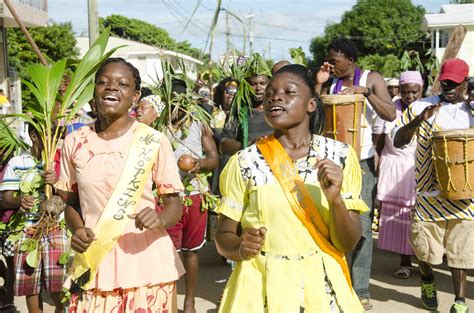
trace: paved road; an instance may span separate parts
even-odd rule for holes
[[[404,313],[421,312],[428,312],[421,307],[420,301],[419,274],[416,268],[412,277],[406,280],[395,279],[392,274],[398,269],[398,256],[375,248],[370,290],[372,298],[373,309],[371,312],[381,312],[385,313],[398,312]],[[209,244],[200,252],[201,260],[200,278],[197,295],[197,311],[205,313],[217,312],[217,303],[224,286],[222,282],[230,273],[230,266],[224,263],[217,254],[213,244]],[[454,298],[452,294],[452,284],[449,271],[445,265],[436,268],[435,275],[438,287],[438,292],[440,303],[439,312],[448,312]],[[468,286],[469,293],[468,302],[472,313],[474,309],[474,271],[470,271]],[[184,286],[181,281],[178,285],[178,293],[179,307],[182,308]],[[19,298],[15,300],[20,312],[27,312],[24,299]],[[43,312],[49,313],[54,311],[48,299]]]

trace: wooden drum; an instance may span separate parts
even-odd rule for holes
[[[346,95],[322,95],[321,98],[324,104],[323,109],[324,107],[326,126],[324,136],[352,145],[357,154],[358,158],[360,158],[361,148],[361,137],[362,139],[361,129],[366,128],[368,125],[361,125],[361,117],[365,115],[366,110],[365,97],[359,94],[350,94]]]
[[[473,189],[474,183],[474,128],[469,129],[446,131],[437,131],[433,132],[432,141],[432,151],[436,172],[438,183],[442,197],[451,200],[474,199],[474,193]]]

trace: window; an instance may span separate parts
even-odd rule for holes
[[[442,48],[446,48],[452,31],[448,29],[444,29],[439,31],[439,47]]]

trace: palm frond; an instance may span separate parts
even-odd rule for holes
[[[15,152],[22,150],[24,151],[28,150],[28,145],[22,140],[17,135],[10,127],[13,122],[7,123],[5,118],[2,117],[0,120],[0,143],[1,161],[3,162],[11,158]]]
[[[92,98],[94,89],[93,78],[96,71],[102,62],[113,54],[120,46],[105,52],[110,32],[109,27],[97,39],[89,50],[78,64],[62,97],[59,93],[60,86],[64,83],[64,75],[66,68],[67,60],[62,60],[57,62],[50,66],[45,66],[37,64],[28,66],[27,69],[32,81],[24,81],[25,85],[31,90],[34,96],[35,100],[29,103],[25,103],[25,111],[31,114],[20,114],[12,115],[20,118],[29,123],[37,130],[44,145],[43,157],[45,164],[45,168],[49,168],[49,166],[52,162],[58,146],[58,141],[64,130],[62,127],[54,127],[60,118],[64,123],[70,122],[81,108]],[[46,193],[48,198],[48,190]]]

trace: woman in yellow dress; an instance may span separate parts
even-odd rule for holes
[[[216,236],[216,243],[219,253],[229,259],[236,261],[237,265],[226,286],[219,312],[363,312],[363,308],[351,286],[350,279],[344,255],[353,249],[361,236],[359,215],[368,209],[360,197],[361,183],[361,172],[355,152],[350,146],[321,136],[323,116],[320,99],[315,95],[312,81],[307,74],[307,69],[300,65],[287,65],[277,72],[267,87],[264,108],[266,122],[275,129],[272,135],[241,151],[232,157],[221,175],[222,200],[218,208],[219,220]]]

